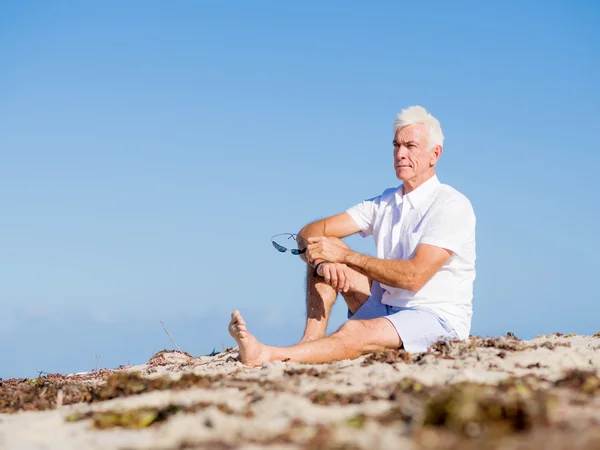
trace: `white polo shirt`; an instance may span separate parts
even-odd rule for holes
[[[404,195],[402,186],[385,190],[380,196],[362,202],[347,211],[360,228],[362,237],[374,235],[378,259],[411,259],[418,245],[423,243],[451,250],[453,254],[445,265],[417,293],[381,284],[383,290],[382,303],[393,306],[410,307],[415,306],[430,309],[452,325],[461,339],[468,338],[471,326],[473,285],[475,277],[475,215],[470,201],[462,194],[450,186],[441,183],[435,175],[410,193]]]

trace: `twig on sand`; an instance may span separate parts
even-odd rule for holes
[[[160,321],[162,325],[164,330],[170,338],[173,343],[179,352],[183,353],[179,347],[178,347],[173,338],[166,328],[162,320],[160,320]]]

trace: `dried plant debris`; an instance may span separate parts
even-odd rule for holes
[[[235,414],[235,411],[225,405],[202,402],[189,406],[173,405],[169,405],[161,407],[143,407],[130,410],[116,411],[107,411],[80,413],[75,413],[67,416],[66,422],[75,422],[83,420],[91,419],[95,428],[100,429],[106,429],[118,427],[124,428],[135,429],[144,428],[165,421],[171,416],[180,412],[193,413],[207,408],[213,406],[217,407],[220,411],[226,414]]]
[[[55,408],[57,404],[58,399],[62,399],[61,403],[66,405],[75,403],[92,401],[92,387],[84,384],[67,381],[62,377],[41,377],[33,379],[13,379],[0,382],[0,413],[12,413],[18,411],[46,410]]]
[[[322,378],[327,376],[327,370],[319,370],[314,367],[307,368],[301,367],[299,368],[292,368],[284,370],[284,373],[286,376],[305,375],[318,378]]]
[[[92,426],[97,429],[104,430],[116,428],[139,429],[159,425],[170,417],[180,413],[192,413],[212,405],[200,404],[189,407],[185,407],[178,405],[171,405],[159,408],[140,408],[132,410],[120,411],[90,412],[83,414],[74,414],[65,419],[69,422],[75,422],[83,420],[92,420]],[[253,444],[273,448],[286,444],[300,445],[302,449],[319,450],[357,450],[361,448],[353,444],[334,442],[334,432],[336,425],[328,425],[322,424],[310,425],[299,419],[293,419],[286,430],[273,436],[266,436],[262,439],[244,437],[243,441],[245,445]],[[232,435],[226,440],[196,441],[184,440],[176,448],[181,450],[202,449],[231,449],[240,448],[236,436]],[[362,428],[366,419],[365,415],[358,415],[347,420],[343,425],[353,428]],[[206,427],[215,426],[207,419],[201,424]],[[232,412],[222,411],[228,414]]]
[[[537,345],[533,345],[529,348],[536,349],[539,347],[544,348],[550,349],[548,350],[553,350],[557,347],[565,347],[570,348],[572,343],[568,342],[555,342],[547,341]]]
[[[469,340],[469,341],[453,340],[452,341],[446,340],[439,341],[430,346],[429,353],[431,353],[437,357],[444,359],[449,359],[462,358],[475,351],[477,347],[477,341],[473,339]]]
[[[240,448],[240,445],[247,446],[252,446],[276,449],[290,445],[294,448],[300,448],[304,450],[357,450],[364,448],[355,444],[347,442],[336,442],[334,438],[335,427],[323,424],[308,425],[303,422],[298,420],[291,423],[288,429],[277,435],[261,439],[244,437],[243,442],[236,442],[235,439],[226,442],[213,440],[196,442],[188,440],[181,443],[175,450],[232,450]]]
[[[521,340],[513,336],[505,336],[497,338],[492,338],[472,336],[470,341],[473,342],[476,347],[487,348],[495,348],[500,350],[511,351],[524,351],[532,347]]]
[[[397,350],[387,350],[379,352],[372,353],[367,355],[361,364],[363,367],[375,364],[380,363],[392,364],[400,362],[408,363],[412,363],[416,361],[416,356],[409,353],[402,349]]]
[[[591,337],[597,338],[600,338],[600,332],[598,332],[596,333]]]
[[[76,413],[67,416],[66,422],[75,422],[83,420],[91,419],[95,428],[104,429],[119,427],[133,429],[144,428],[156,423],[166,420],[169,416],[181,411],[181,407],[175,405],[171,405],[161,408],[140,408],[132,410],[118,411],[111,411]]]
[[[377,399],[377,397],[369,393],[359,392],[351,394],[342,394],[331,391],[315,391],[308,394],[307,395],[309,399],[313,404],[325,406],[334,404],[339,405],[360,404]]]
[[[547,341],[540,344],[530,344],[523,341],[509,333],[508,335],[497,338],[487,338],[475,336],[471,336],[468,341],[454,340],[451,341],[445,340],[437,342],[430,346],[428,352],[419,354],[410,354],[403,350],[389,350],[367,355],[361,365],[366,366],[381,362],[390,364],[399,363],[415,363],[422,362],[424,357],[430,354],[442,359],[458,359],[465,358],[473,354],[479,348],[493,348],[501,350],[497,355],[501,358],[505,358],[508,352],[524,351],[540,347],[552,350],[558,347],[569,347],[572,345],[568,342],[555,342]]]
[[[468,356],[469,353],[474,351],[478,348],[495,348],[502,351],[497,355],[503,359],[506,355],[506,351],[514,352],[517,351],[534,350],[540,347],[552,350],[557,347],[571,347],[571,342],[556,342],[546,341],[540,344],[529,344],[513,336],[504,336],[497,338],[487,338],[475,336],[471,336],[470,340],[466,341],[455,340],[453,341],[441,341],[434,344],[430,347],[430,352],[437,356],[444,358],[454,358]]]
[[[571,390],[588,394],[597,393],[600,389],[598,374],[592,371],[572,370],[556,381],[552,382],[535,374],[509,378],[494,385],[466,382],[445,386],[428,386],[414,379],[406,378],[396,383],[351,394],[343,394],[331,391],[311,392],[307,396],[315,405],[358,405],[373,401],[388,401],[389,409],[383,414],[370,415],[359,409],[355,414],[339,422],[326,425],[307,424],[301,420],[293,420],[285,431],[274,436],[245,440],[244,444],[253,444],[274,447],[289,444],[312,449],[333,449],[352,448],[334,440],[340,429],[370,430],[374,427],[390,427],[411,438],[418,448],[468,448],[478,449],[545,448],[541,446],[527,446],[527,436],[541,436],[538,430],[550,430],[563,440],[571,428],[552,421],[557,398],[551,388]],[[245,410],[235,411],[224,405],[200,403],[189,406],[173,405],[155,408],[142,408],[125,411],[91,412],[71,416],[66,420],[73,421],[89,419],[96,429],[124,428],[137,429],[157,425],[179,413],[191,413],[213,406],[226,414],[233,414],[241,418],[252,417],[253,398],[262,399],[256,392],[253,397],[249,395]],[[104,386],[103,395],[111,399],[113,395],[129,395],[170,386],[188,386],[196,381],[191,378],[184,382],[172,380],[147,380],[135,375],[130,379],[113,379]],[[181,448],[235,448],[239,443],[234,435],[230,440],[182,443]],[[290,369],[291,375],[316,377],[321,376],[308,368]],[[525,446],[515,447],[500,444],[514,441]],[[213,426],[208,419],[200,423],[207,427]],[[94,392],[94,399],[100,397],[100,392]],[[594,442],[587,433],[586,442]],[[436,441],[440,445],[429,445]]]
[[[425,386],[414,380],[407,379],[396,385],[389,396],[390,408],[386,413],[371,417],[360,414],[351,417],[343,425],[353,428],[363,428],[367,422],[373,421],[382,426],[395,426],[399,423],[406,425],[412,434],[423,428],[445,429],[453,433],[469,437],[474,437],[487,435],[502,436],[530,430],[536,427],[544,427],[550,424],[551,412],[555,404],[555,398],[548,390],[540,387],[544,381],[533,375],[521,378],[512,378],[496,386],[467,382],[455,384],[447,387],[437,386]],[[352,397],[328,392],[311,395],[312,402],[320,405],[360,403],[382,397],[373,394],[355,395],[352,402]]]
[[[600,448],[600,430],[588,429],[584,434],[580,431],[554,427],[539,427],[527,432],[521,432],[503,436],[483,435],[477,438],[469,437],[449,431],[443,428],[423,427],[413,434],[413,441],[418,450],[452,450],[456,449],[467,450],[545,450],[554,449],[587,450]]]
[[[101,401],[119,397],[129,396],[159,390],[176,390],[187,389],[195,387],[209,388],[217,381],[212,377],[197,375],[189,373],[183,375],[178,379],[173,379],[169,377],[151,378],[153,379],[143,377],[136,373],[124,373],[116,373],[107,378],[106,383],[95,391],[94,400]]]
[[[164,366],[170,363],[167,360],[168,355],[182,355],[190,359],[194,358],[188,353],[182,351],[172,350],[168,350],[164,349],[164,350],[158,352],[153,355],[148,362],[148,366],[152,367],[159,366]]]
[[[531,429],[535,425],[547,425],[549,421],[549,411],[552,404],[550,395],[543,391],[535,391],[530,395],[526,396],[516,392],[499,395],[494,389],[489,386],[470,383],[459,383],[433,397],[425,406],[423,424],[441,427],[469,436],[478,436],[482,434],[507,434]]]
[[[586,394],[591,394],[600,393],[600,378],[595,370],[586,370],[574,369],[566,372],[563,377],[555,382],[555,386],[560,387],[567,387]]]
[[[151,379],[143,377],[137,373],[116,372],[107,377],[106,382],[102,385],[85,385],[77,382],[68,377],[44,377],[28,380],[9,380],[0,382],[0,413],[12,413],[23,410],[44,410],[56,408],[59,396],[63,405],[84,402],[88,403],[135,395],[158,390],[178,390],[199,387],[207,388],[213,386],[217,380],[211,377],[187,374],[176,380],[169,377],[164,377]]]
[[[551,386],[550,381],[535,374],[528,374],[519,378],[514,376],[500,381],[496,387],[500,392],[510,394],[515,393],[526,396],[538,390]]]
[[[515,363],[514,367],[516,368],[527,369],[536,369],[549,368],[549,366],[541,364],[540,362],[535,362],[537,363],[532,363],[525,366],[519,363]]]
[[[433,388],[425,385],[418,381],[411,378],[405,378],[400,381],[394,385],[389,396],[389,400],[395,400],[401,397],[401,395],[410,394],[418,397],[422,397],[427,395]]]
[[[334,404],[339,405],[362,404],[366,402],[378,400],[386,400],[394,402],[404,398],[404,396],[409,395],[419,399],[426,398],[428,394],[434,388],[426,386],[416,380],[409,378],[405,378],[399,382],[389,386],[378,389],[372,389],[365,392],[357,392],[349,394],[343,394],[332,391],[314,391],[307,394],[307,396],[312,403],[317,405],[326,406]]]

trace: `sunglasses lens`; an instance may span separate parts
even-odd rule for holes
[[[272,240],[272,244],[276,250],[277,249],[280,252],[285,252],[287,249],[284,247],[280,245],[273,241]]]

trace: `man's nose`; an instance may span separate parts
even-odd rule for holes
[[[402,157],[406,157],[408,151],[406,147],[402,146],[398,146],[395,151],[395,155],[397,159],[401,159]]]

